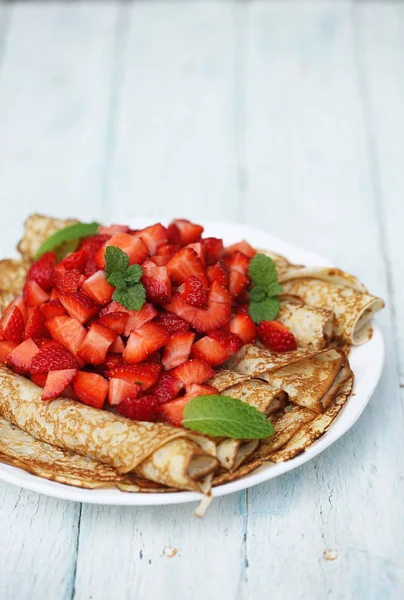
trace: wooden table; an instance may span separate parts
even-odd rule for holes
[[[404,419],[403,415],[404,319],[403,219],[404,213],[404,5],[399,2],[281,1],[217,2],[169,1],[41,3],[0,3],[0,147],[1,255],[7,254],[19,236],[24,218],[33,211],[116,223],[140,215],[156,220],[174,215],[197,219],[226,219],[259,226],[284,239],[321,253],[358,276],[375,292],[387,299],[388,307],[379,319],[387,345],[387,361],[382,381],[363,417],[341,440],[302,468],[255,488],[215,501],[202,521],[194,518],[191,506],[128,508],[82,505],[60,501],[0,483],[0,599],[5,600],[246,599],[307,600],[398,600],[404,596]]]

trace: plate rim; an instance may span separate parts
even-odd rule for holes
[[[286,462],[265,464],[255,471],[235,481],[223,484],[212,489],[212,497],[217,498],[255,486],[280,476],[295,469],[314,458],[333,444],[352,428],[364,411],[372,396],[380,379],[384,365],[385,345],[380,328],[373,322],[373,338],[366,344],[352,349],[353,354],[363,348],[373,352],[372,367],[367,374],[366,389],[360,394],[357,406],[350,409],[352,413],[349,420],[341,426],[340,418],[344,415],[348,405],[344,406],[342,410],[328,430],[303,453]],[[39,477],[20,468],[0,463],[0,480],[18,487],[60,499],[91,504],[123,506],[148,506],[181,504],[200,501],[202,496],[199,492],[184,491],[163,493],[125,492],[115,489],[89,489],[76,487]],[[202,220],[205,229],[220,229],[230,231],[243,231],[242,237],[250,238],[255,235],[267,238],[273,250],[287,255],[304,254],[314,264],[332,266],[331,262],[320,255],[275,237],[261,229],[233,222]],[[129,222],[139,227],[150,225],[151,218],[138,218]],[[348,403],[356,396],[356,376],[353,395],[348,399]]]

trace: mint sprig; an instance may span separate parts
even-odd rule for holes
[[[143,270],[140,265],[129,265],[129,256],[118,247],[112,246],[108,246],[105,252],[106,272],[106,276],[108,283],[116,288],[113,294],[112,298],[124,306],[129,310],[140,310],[144,304],[146,299],[146,292],[144,287],[140,280],[143,274]]]
[[[73,243],[77,242],[81,239],[97,233],[100,224],[93,222],[95,223],[75,223],[55,232],[55,233],[47,238],[42,244],[36,253],[35,259],[39,258],[42,254],[55,249],[68,242],[73,244],[69,245],[69,252],[74,251],[77,245]]]
[[[280,303],[277,296],[283,291],[278,282],[278,275],[275,263],[270,257],[263,254],[257,253],[251,260],[249,265],[248,274],[252,282],[252,287],[249,293],[250,300],[249,309],[249,313],[254,322],[257,324],[264,320],[269,321],[276,319],[280,308]]]
[[[273,424],[259,410],[240,400],[226,396],[210,395],[208,396],[199,396],[190,401],[184,408],[182,424],[186,428],[209,435],[240,439],[262,439],[272,436],[274,432]]]

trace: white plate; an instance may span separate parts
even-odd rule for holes
[[[213,488],[213,497],[223,496],[250,487],[276,477],[297,467],[312,459],[332,444],[351,428],[365,408],[371,397],[380,378],[384,360],[384,343],[379,329],[375,326],[372,340],[364,345],[353,349],[350,356],[350,363],[355,375],[354,393],[326,433],[302,454],[287,462],[276,464],[265,464],[256,471],[239,480]],[[135,493],[122,492],[118,490],[86,490],[46,480],[28,473],[20,469],[0,463],[0,480],[37,492],[63,499],[97,504],[116,505],[153,505],[174,504],[199,501],[201,496],[194,492],[182,492],[159,494]],[[317,255],[281,241],[262,231],[236,224],[217,222],[205,223],[205,234],[223,238],[226,245],[245,239],[257,248],[267,248],[284,255],[296,264],[317,265],[330,265],[329,261]],[[133,227],[144,227],[150,223],[150,219],[136,221]]]

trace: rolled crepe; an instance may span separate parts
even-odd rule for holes
[[[201,489],[202,478],[216,470],[218,463],[216,457],[206,452],[206,447],[215,447],[211,442],[202,436],[195,436],[187,431],[164,424],[132,421],[105,411],[101,411],[64,398],[49,402],[43,402],[41,398],[42,390],[29,380],[10,371],[5,366],[0,366],[0,416],[41,441],[84,455],[109,465],[122,474],[134,472],[143,476],[147,472],[147,477],[162,484],[171,486],[176,477],[178,482],[172,486],[181,489]],[[185,438],[189,443],[172,443]],[[153,456],[156,451],[160,451],[157,458]],[[198,443],[198,439],[203,439],[204,443]]]
[[[333,322],[334,316],[333,312],[324,308],[319,308],[288,302],[282,304],[278,315],[277,320],[284,324],[294,335],[298,347],[305,347],[313,349],[322,349],[327,345],[331,338],[333,331]]]
[[[335,337],[339,338],[350,344],[359,345],[370,339],[372,332],[370,322],[374,315],[384,307],[384,300],[368,294],[366,289],[355,277],[335,268],[310,267],[301,269],[291,269],[280,275],[279,279],[285,292],[291,294],[299,296],[308,305],[332,310],[335,316],[333,332]]]
[[[25,259],[29,260],[33,260],[38,250],[44,241],[50,236],[67,226],[79,222],[74,219],[60,220],[37,214],[34,214],[29,216],[25,222],[25,228],[23,237],[18,246],[18,250]]]
[[[0,290],[7,291],[17,296],[17,295],[21,294],[29,267],[30,263],[25,260],[5,259],[0,261]]]

